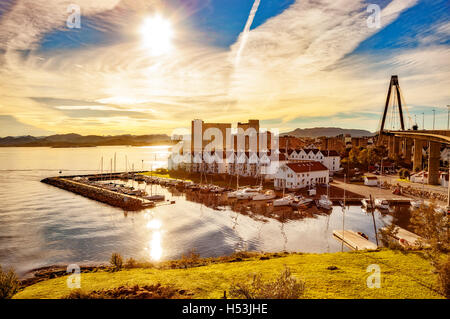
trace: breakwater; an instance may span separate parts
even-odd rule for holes
[[[80,195],[112,206],[119,207],[125,210],[134,211],[154,206],[154,202],[142,199],[138,197],[116,192],[93,185],[75,181],[68,178],[58,177],[44,178],[41,182],[66,190]]]

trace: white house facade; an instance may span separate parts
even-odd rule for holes
[[[328,150],[310,149],[304,148],[306,149],[291,149],[286,152],[284,149],[279,152],[287,154],[289,161],[301,161],[310,160],[317,161],[321,163],[328,168],[331,173],[336,172],[340,170],[340,154],[333,150]]]
[[[274,178],[274,187],[279,190],[285,188],[291,190],[295,190],[311,186],[315,186],[317,184],[329,184],[329,169],[321,163],[317,161],[299,161],[284,164],[280,166]]]

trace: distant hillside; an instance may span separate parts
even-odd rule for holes
[[[4,138],[0,138],[0,147],[14,147],[18,146],[25,147],[36,147],[40,146],[51,147],[84,147],[101,146],[124,145],[139,146],[154,145],[173,144],[169,136],[164,134],[144,135],[128,135],[106,136],[100,136],[94,135],[84,136],[72,133],[70,134],[54,135],[43,137],[23,136],[15,137],[8,136]]]
[[[353,129],[345,129],[333,127],[319,127],[315,128],[310,128],[302,129],[298,128],[290,132],[282,133],[281,136],[285,136],[290,135],[288,136],[303,137],[322,137],[320,136],[334,137],[341,134],[349,134],[353,137],[371,136],[375,135],[369,131],[365,130]]]

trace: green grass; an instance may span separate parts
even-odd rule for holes
[[[285,265],[290,267],[293,275],[306,282],[305,298],[443,298],[433,290],[437,279],[428,260],[424,259],[421,252],[403,252],[384,249],[379,251],[335,253],[323,254],[290,254],[283,257],[261,260],[257,257],[238,262],[211,264],[206,266],[184,269],[133,269],[114,272],[101,271],[81,274],[81,288],[85,291],[109,289],[121,286],[145,285],[159,283],[163,285],[173,285],[179,289],[184,289],[194,293],[194,298],[220,298],[225,290],[228,291],[232,282],[250,280],[251,275],[258,272],[262,273],[264,279],[272,279],[282,271]],[[40,282],[26,288],[14,296],[14,298],[60,298],[69,294],[71,290],[66,287],[66,276]],[[381,288],[368,288],[366,284],[367,277],[371,274],[365,271],[370,264],[378,264],[381,269]],[[337,270],[328,270],[328,266],[337,266]]]

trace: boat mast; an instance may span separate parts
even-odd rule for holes
[[[116,171],[116,151],[114,154],[114,174]]]

